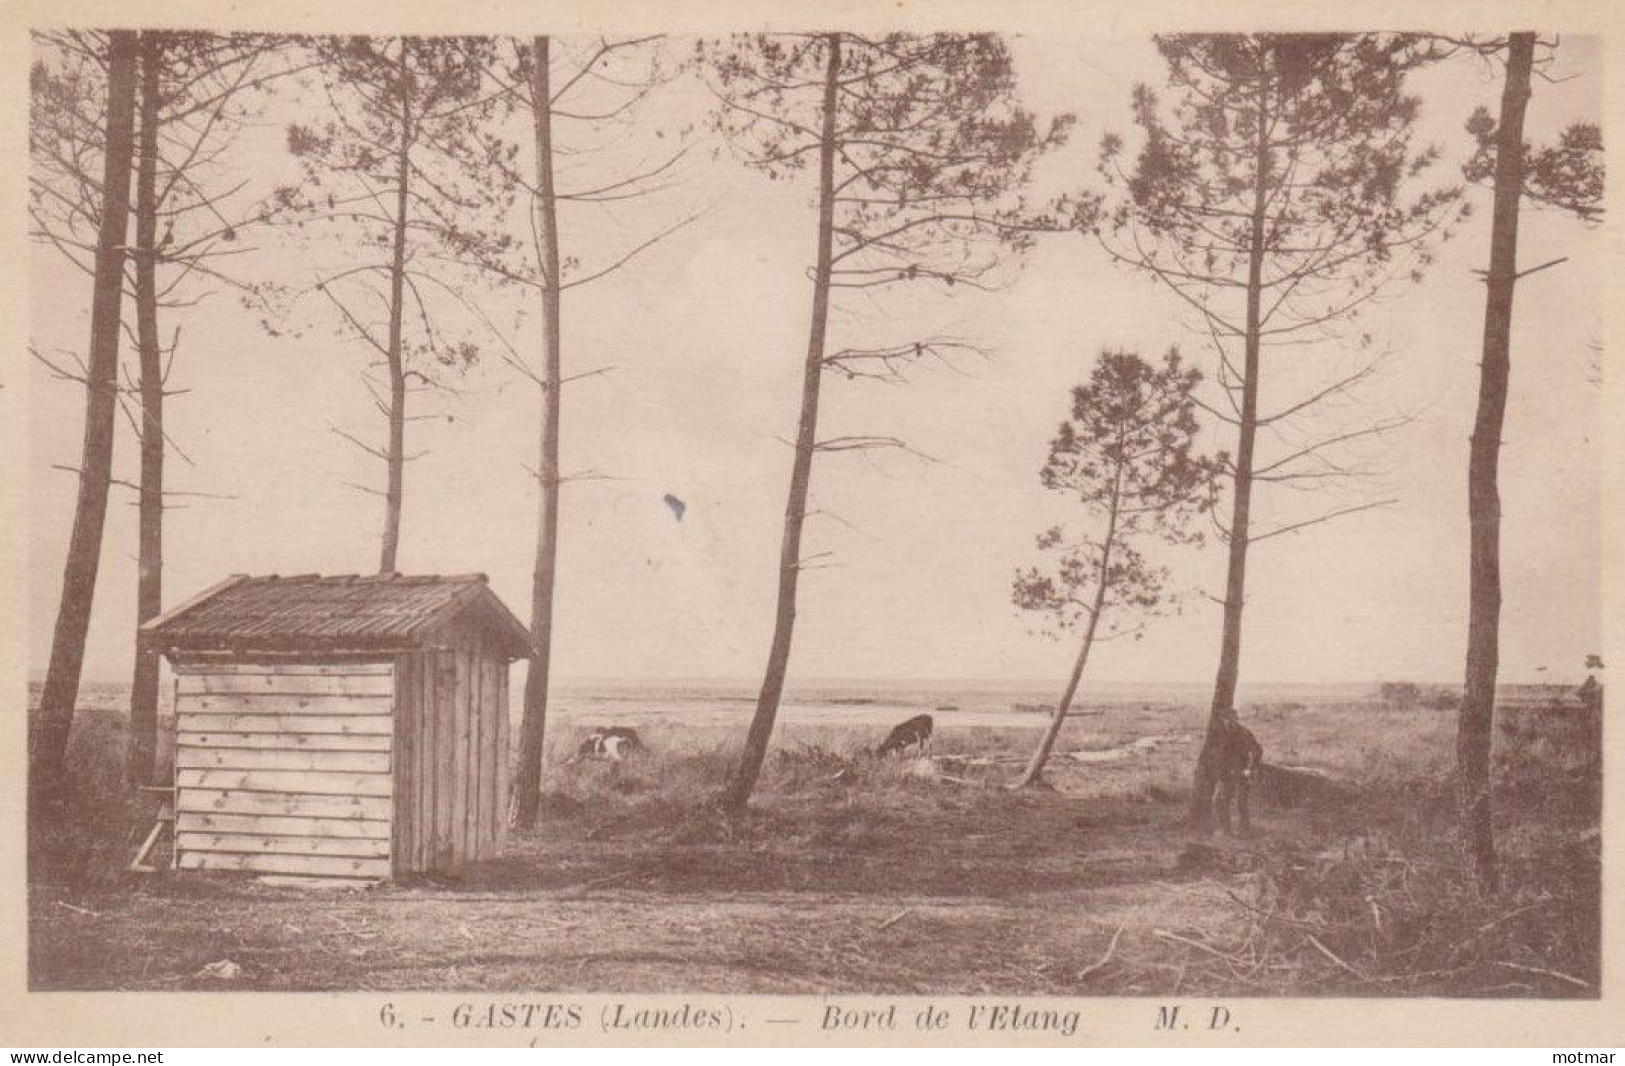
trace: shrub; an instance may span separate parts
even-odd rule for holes
[[[1409,682],[1383,682],[1379,689],[1379,697],[1384,702],[1400,708],[1409,708],[1418,705],[1422,697],[1422,691],[1419,685]]]
[[[29,877],[32,881],[88,885],[119,880],[129,875],[127,869],[155,814],[156,800],[127,788],[124,780],[125,718],[120,712],[81,709],[76,714],[66,762],[69,779],[59,800],[31,811],[28,828]]]

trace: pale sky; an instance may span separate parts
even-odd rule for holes
[[[561,678],[759,677],[770,636],[780,528],[804,350],[814,226],[807,185],[771,183],[704,145],[669,194],[610,218],[565,217],[566,253],[602,261],[668,220],[704,207],[704,216],[608,280],[565,296],[566,373],[614,364],[616,372],[571,385],[564,396],[564,468],[614,476],[566,486],[553,662]],[[1033,561],[1032,535],[1074,511],[1039,487],[1036,476],[1068,396],[1105,346],[1155,355],[1176,342],[1201,366],[1209,361],[1174,300],[1147,279],[1113,267],[1081,236],[1046,237],[1001,292],[937,294],[918,288],[883,305],[849,304],[831,319],[836,344],[904,342],[923,332],[963,333],[991,349],[988,361],[917,372],[906,387],[828,380],[822,432],[898,435],[940,463],[890,455],[820,455],[813,475],[814,507],[844,519],[812,518],[806,550],[834,556],[803,579],[791,678],[1046,679],[1064,674],[1073,650],[1037,636],[1009,600],[1012,571]],[[1398,504],[1260,544],[1251,553],[1243,681],[1460,680],[1467,598],[1466,450],[1476,392],[1487,243],[1488,193],[1471,191],[1478,209],[1419,287],[1399,289],[1366,322],[1390,358],[1349,418],[1418,412],[1377,454],[1387,472],[1370,493]],[[165,320],[185,329],[167,424],[197,465],[169,460],[173,487],[235,496],[171,511],[166,530],[166,606],[232,573],[366,573],[376,565],[382,502],[343,483],[381,484],[383,466],[328,431],[331,424],[376,441],[383,429],[356,374],[365,356],[310,305],[317,329],[272,339],[227,295]],[[1590,372],[1601,337],[1602,235],[1549,212],[1525,210],[1520,264],[1570,259],[1519,284],[1503,474],[1503,679],[1573,679],[1599,642],[1599,390]],[[408,446],[431,451],[408,468],[400,568],[411,573],[483,571],[516,614],[525,619],[535,539],[535,387],[499,362],[494,352],[439,409],[455,420],[413,424]],[[1073,142],[1042,168],[1047,189],[1088,182],[1101,133],[1129,130],[1128,95],[1135,80],[1158,81],[1161,65],[1144,38],[1019,39],[1014,46],[1024,97],[1040,115],[1078,111]],[[75,480],[50,465],[77,463],[83,396],[30,368],[29,652],[36,673],[47,661]],[[1216,666],[1219,608],[1194,594],[1183,615],[1155,623],[1142,642],[1106,645],[1090,665],[1095,679],[1206,682]],[[129,493],[115,488],[84,674],[90,681],[127,678],[135,607],[135,514]],[[1435,180],[1453,180],[1468,141],[1461,126],[1476,104],[1497,105],[1499,77],[1467,59],[1418,77],[1422,137],[1445,149]],[[32,254],[32,336],[42,347],[84,350],[90,283],[45,248]],[[1527,121],[1531,140],[1546,141],[1566,122],[1598,115],[1601,52],[1592,40],[1566,39],[1553,72],[1572,79],[1537,85]],[[235,155],[261,192],[290,173],[279,130],[304,104],[281,98]],[[336,252],[260,237],[267,269],[303,278]],[[1181,584],[1221,593],[1224,553],[1214,545],[1176,560]],[[650,121],[699,119],[710,95],[683,81],[652,106]],[[1294,356],[1293,381],[1329,381],[1356,356],[1331,349]],[[1283,523],[1327,509],[1322,499],[1272,492],[1264,514]],[[135,479],[135,446],[121,424],[115,472]],[[539,321],[530,314],[516,337],[523,352],[535,352]],[[513,299],[492,297],[492,317],[506,322]],[[680,522],[662,501],[668,492],[688,504]]]

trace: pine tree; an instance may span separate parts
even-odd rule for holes
[[[1234,704],[1239,676],[1249,548],[1263,540],[1393,501],[1367,501],[1259,532],[1253,525],[1254,489],[1260,484],[1291,482],[1298,489],[1328,487],[1354,471],[1338,458],[1338,447],[1394,429],[1404,420],[1376,420],[1358,429],[1321,435],[1276,455],[1259,454],[1258,430],[1311,420],[1329,400],[1348,396],[1377,369],[1373,362],[1269,411],[1260,407],[1271,348],[1292,346],[1299,362],[1305,346],[1341,342],[1362,305],[1395,278],[1417,278],[1431,260],[1425,244],[1451,220],[1459,189],[1443,188],[1408,196],[1407,186],[1435,160],[1435,151],[1411,148],[1419,101],[1405,92],[1406,75],[1426,59],[1410,38],[1364,34],[1198,35],[1159,36],[1156,43],[1168,71],[1167,99],[1143,84],[1133,91],[1134,118],[1143,142],[1125,167],[1125,142],[1114,134],[1103,141],[1100,169],[1111,197],[1084,196],[1076,217],[1117,261],[1148,272],[1195,314],[1212,343],[1223,404],[1207,405],[1211,415],[1236,429],[1236,443],[1228,474],[1232,486],[1229,523],[1215,522],[1229,546],[1221,641],[1208,737],[1198,761],[1191,822],[1202,831],[1209,826],[1216,716]]]
[[[810,563],[801,550],[816,455],[908,446],[887,434],[819,438],[819,412],[825,373],[894,380],[911,362],[949,356],[963,342],[937,337],[882,344],[858,343],[830,350],[830,310],[838,296],[910,284],[979,285],[996,269],[1002,251],[1022,250],[1031,240],[1021,196],[1035,158],[1063,138],[1067,123],[1060,119],[1045,130],[1017,103],[1009,50],[998,36],[956,34],[863,36],[847,32],[738,37],[702,44],[701,55],[721,102],[715,126],[745,157],[747,164],[778,180],[811,170],[816,178],[812,307],[802,371],[801,402],[777,568],[777,606],[766,668],[741,759],[720,801],[727,810],[743,808],[755,786],[773,729],[788,672],[800,575]]]
[[[362,377],[387,425],[387,443],[380,448],[336,427],[336,433],[385,464],[384,521],[379,558],[380,573],[397,570],[406,462],[421,455],[405,448],[411,394],[444,387],[443,372],[468,369],[478,359],[479,347],[464,335],[452,335],[438,322],[439,313],[461,316],[465,299],[447,277],[446,264],[499,262],[519,246],[505,224],[515,190],[503,177],[519,149],[502,138],[498,123],[509,97],[486,80],[498,46],[493,38],[329,37],[309,42],[330,104],[330,117],[321,125],[291,125],[287,145],[304,166],[304,185],[279,189],[277,218],[301,227],[322,227],[343,243],[353,264],[326,274],[314,284],[351,332],[380,356],[385,373],[382,389]],[[364,297],[382,301],[386,318],[380,329],[357,304]]]
[[[1470,447],[1468,478],[1470,537],[1469,625],[1465,663],[1465,687],[1458,720],[1457,757],[1464,834],[1480,886],[1487,892],[1498,891],[1499,877],[1494,836],[1491,762],[1501,603],[1499,457],[1511,375],[1511,339],[1514,291],[1519,278],[1562,260],[1519,271],[1517,261],[1520,205],[1524,199],[1559,208],[1589,222],[1600,218],[1604,172],[1600,127],[1578,123],[1562,131],[1558,145],[1536,151],[1523,141],[1524,121],[1531,93],[1537,43],[1535,33],[1525,31],[1498,41],[1469,43],[1467,49],[1479,55],[1504,57],[1506,70],[1499,120],[1480,107],[1468,121],[1467,128],[1476,150],[1464,169],[1470,181],[1491,183],[1494,195],[1478,400]]]
[[[165,482],[165,459],[171,453],[190,466],[193,460],[165,430],[165,401],[179,390],[169,386],[182,332],[177,324],[165,343],[160,318],[181,315],[208,293],[225,288],[264,308],[263,285],[234,268],[263,209],[242,199],[245,183],[227,166],[228,151],[252,109],[252,98],[284,73],[284,39],[269,35],[144,30],[139,34],[140,66],[132,221],[136,237],[126,261],[126,294],[134,308],[134,329],[124,328],[136,351],[137,371],[125,370],[116,399],[139,445],[139,479],[114,478],[114,486],[134,488],[138,498],[137,627],[159,613],[162,603],[164,513],[173,497],[209,497],[217,494],[173,489]],[[106,35],[68,31],[37,35],[41,49],[32,74],[34,105],[31,187],[33,235],[85,271],[101,190],[95,167],[103,130],[88,88],[107,61]],[[159,671],[158,658],[138,638],[132,674],[127,774],[131,783],[144,783],[151,776],[156,737]],[[82,380],[83,372],[40,357],[60,379]]]
[[[1074,664],[1050,722],[1016,787],[1037,783],[1067,716],[1095,643],[1130,634],[1137,640],[1148,619],[1172,606],[1168,570],[1147,560],[1137,543],[1151,538],[1172,544],[1199,543],[1202,533],[1189,530],[1190,521],[1212,505],[1214,488],[1225,457],[1205,458],[1196,452],[1197,408],[1192,393],[1202,375],[1171,350],[1158,368],[1134,353],[1107,351],[1098,359],[1087,384],[1073,388],[1071,412],[1050,444],[1049,457],[1039,476],[1044,487],[1074,499],[1091,518],[1095,533],[1070,538],[1063,527],[1055,526],[1038,535],[1037,548],[1055,555],[1053,566],[1020,570],[1014,582],[1013,601],[1022,610],[1039,613],[1057,635],[1083,627],[1082,638]]]
[[[579,176],[585,156],[608,154],[599,144],[604,126],[634,124],[639,104],[670,75],[661,66],[658,38],[638,37],[577,42],[575,48],[542,35],[525,42],[514,42],[514,67],[501,78],[530,121],[534,158],[533,180],[516,171],[508,179],[530,193],[535,262],[504,268],[504,277],[530,288],[539,299],[542,327],[541,356],[534,369],[511,348],[509,362],[541,390],[537,452],[538,524],[531,593],[531,632],[535,650],[527,671],[513,802],[513,824],[521,829],[533,826],[538,812],[552,664],[555,592],[557,587],[562,487],[568,482],[600,476],[591,471],[566,474],[561,466],[562,391],[566,383],[613,369],[600,367],[566,375],[564,368],[564,292],[608,277],[693,220],[691,215],[659,229],[634,246],[587,265],[582,255],[565,255],[560,209],[621,206],[654,193],[688,149],[684,144],[648,164],[605,163],[600,180],[580,178],[561,184],[556,177],[563,158]]]
[[[49,664],[37,716],[30,729],[31,788],[37,797],[60,795],[66,778],[64,762],[80,684],[85,644],[98,575],[112,469],[119,340],[134,151],[134,131],[140,44],[135,31],[113,31],[109,36],[97,232],[94,254],[90,335],[84,376],[86,409],[75,516],[67,554]]]

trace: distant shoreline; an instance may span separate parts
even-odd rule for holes
[[[860,698],[847,694],[963,691],[968,693],[1047,692],[1061,683],[1058,678],[807,678],[790,680],[786,689],[793,694],[830,696],[844,702],[858,702]],[[698,677],[656,678],[562,677],[554,679],[555,688],[573,693],[593,689],[634,690],[707,690],[720,693],[754,693],[760,678],[716,678]],[[1326,682],[1302,681],[1241,681],[1238,694],[1242,700],[1280,699],[1290,694],[1306,696],[1375,696],[1380,687],[1397,679]],[[1182,698],[1212,690],[1210,681],[1092,681],[1084,679],[1083,690],[1121,698],[1165,699],[1175,695]],[[1574,687],[1583,681],[1583,675],[1575,679],[1499,680],[1497,691],[1560,690]],[[1399,684],[1412,684],[1424,690],[1461,691],[1460,681],[1410,681],[1397,678]],[[86,679],[81,687],[128,687],[128,679]],[[27,679],[31,691],[43,685],[43,674]]]

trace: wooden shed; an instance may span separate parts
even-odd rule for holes
[[[484,576],[387,576],[232,577],[141,627],[144,652],[168,656],[175,672],[175,862],[178,869],[223,869],[289,876],[376,880],[416,872],[457,873],[465,864],[494,855],[505,837],[509,765],[508,668],[532,652],[528,631],[490,590]]]

